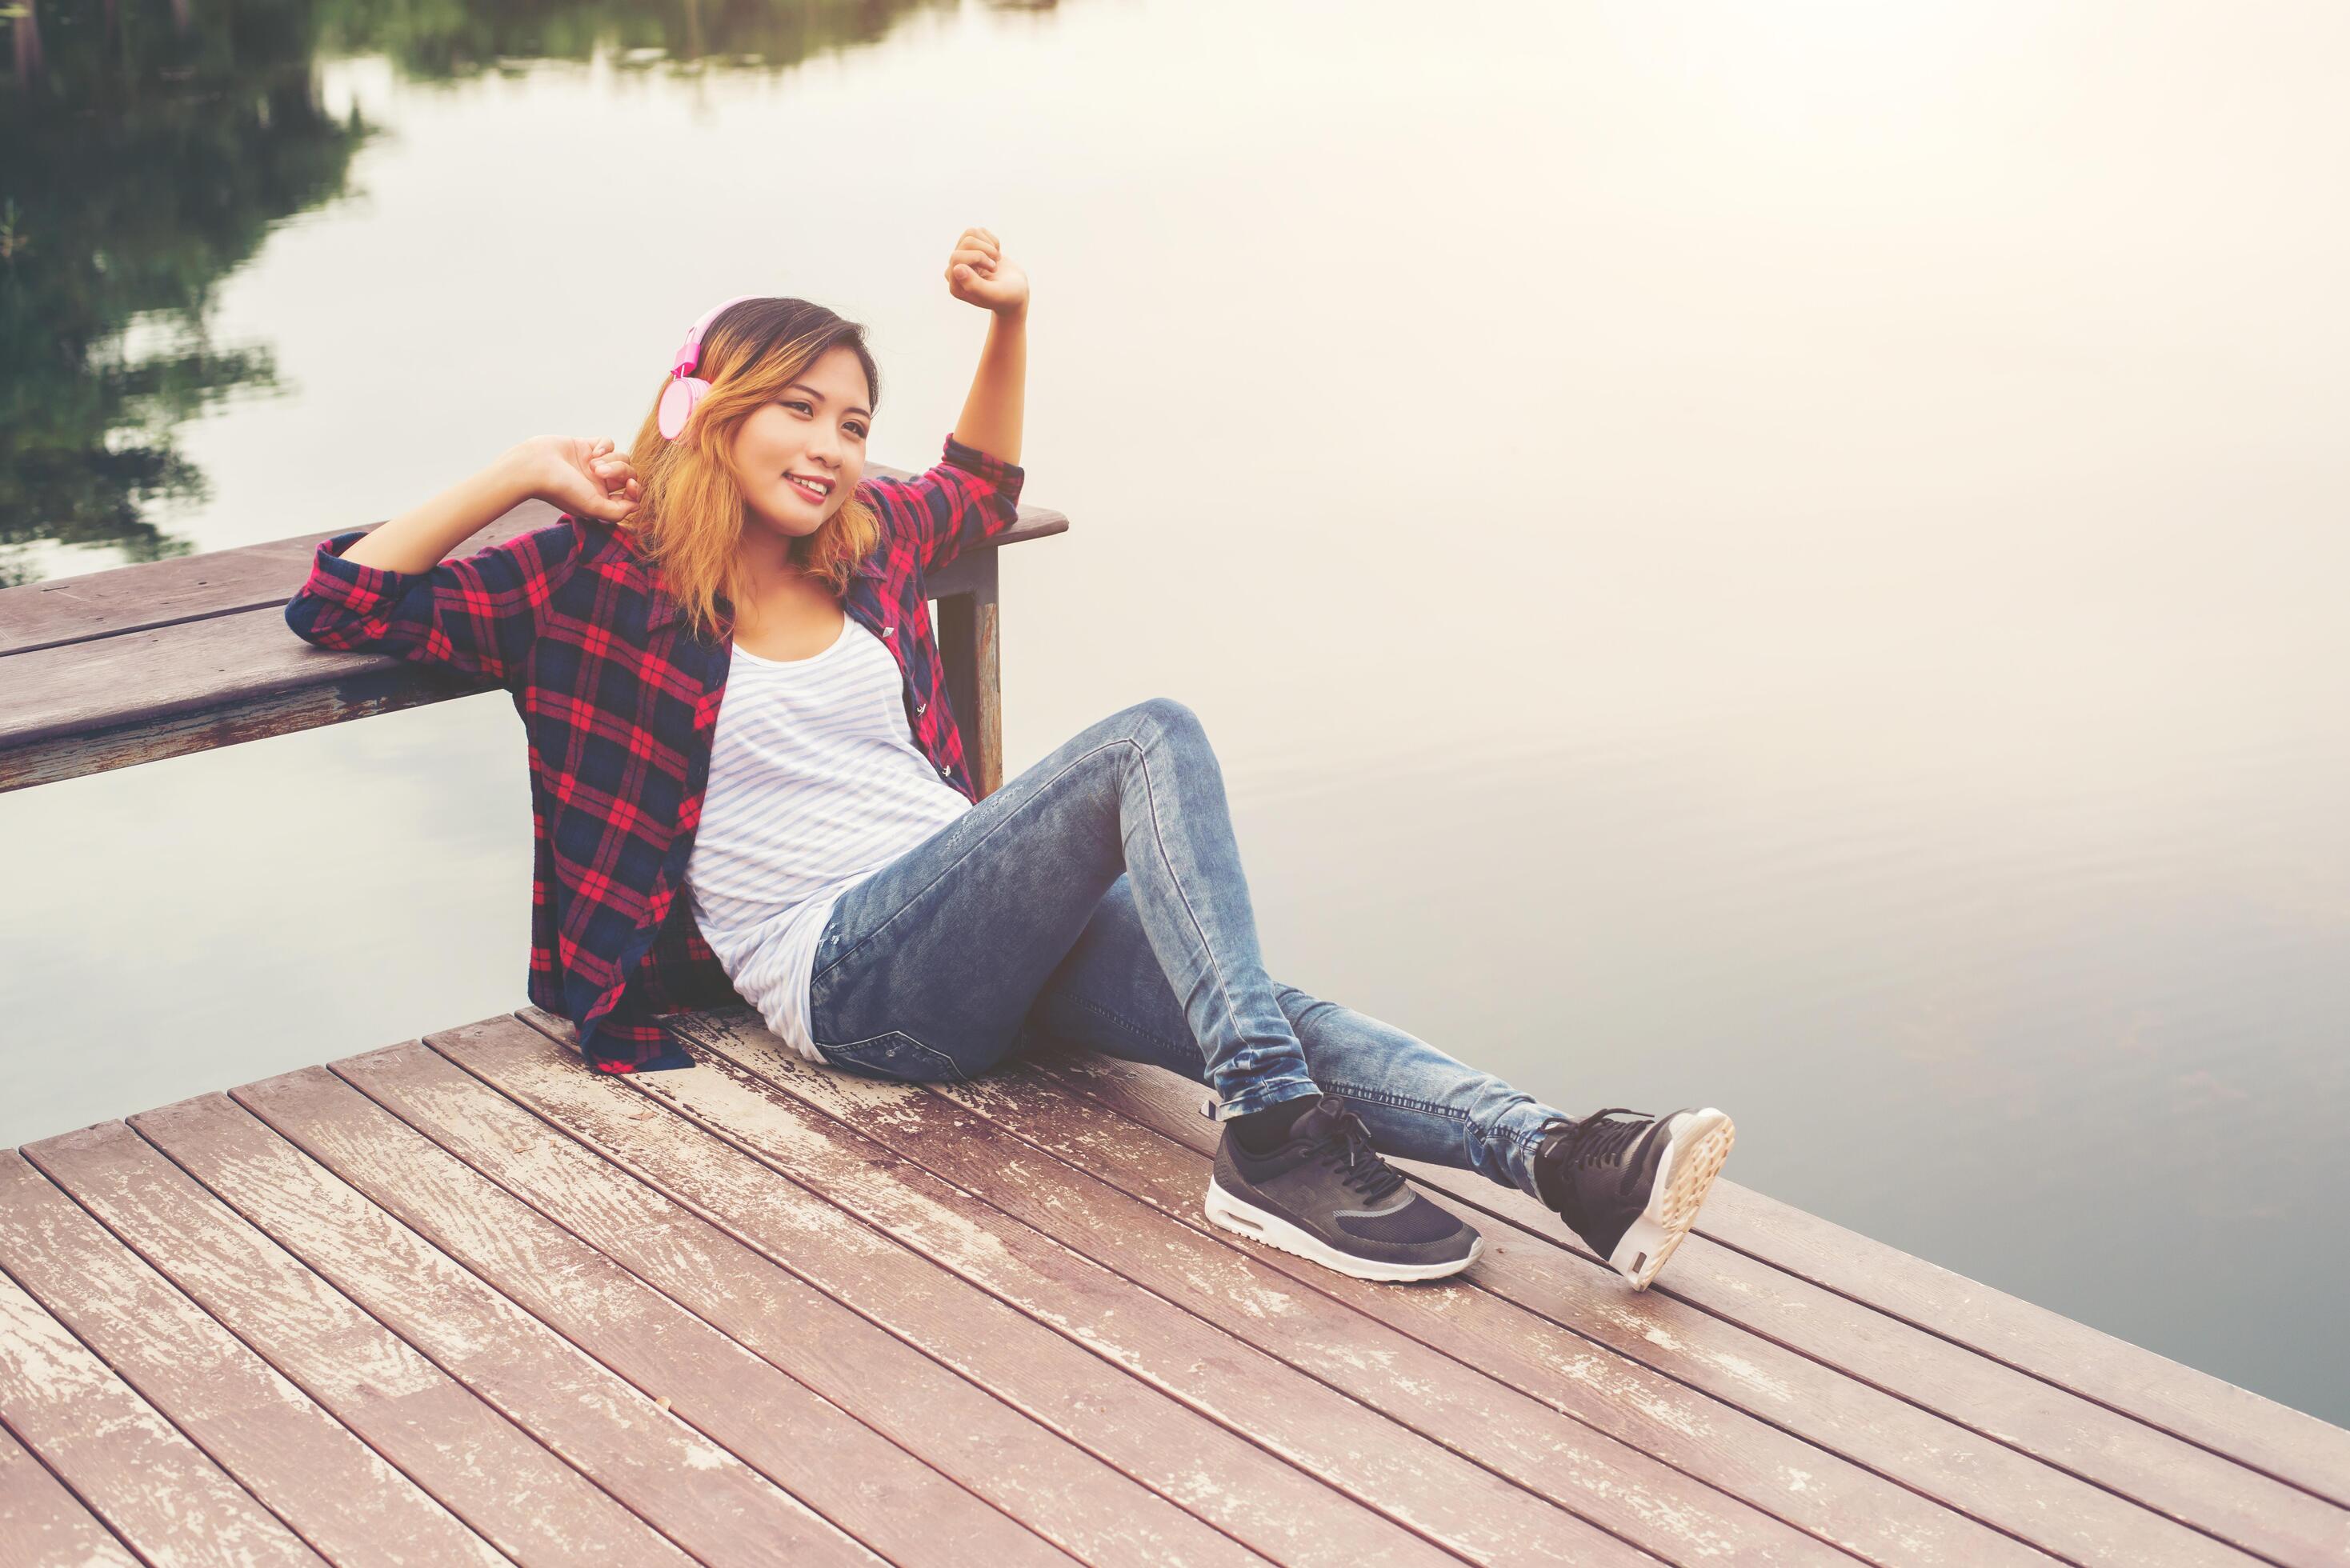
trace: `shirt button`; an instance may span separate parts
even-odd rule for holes
[[[941,764],[940,771],[943,776],[951,772],[949,765],[945,764]]]
[[[887,625],[883,629],[883,635],[886,637],[894,635],[894,625]]]
[[[926,705],[920,701],[916,704],[916,712],[919,714],[925,711]]]

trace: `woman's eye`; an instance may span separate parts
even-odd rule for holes
[[[787,400],[781,405],[790,409],[807,411],[812,414],[812,406],[803,400]]]
[[[868,430],[860,425],[852,423],[847,428],[860,440],[866,439],[868,433]]]

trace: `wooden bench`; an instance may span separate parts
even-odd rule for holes
[[[0,589],[0,792],[498,689],[381,655],[337,652],[304,645],[285,625],[282,607],[306,579],[318,542],[337,531]],[[951,703],[982,795],[1003,783],[996,560],[1000,548],[1066,531],[1060,513],[1023,505],[1017,524],[989,548],[968,552],[930,580]],[[462,556],[553,522],[558,514],[540,502],[516,508],[452,552]],[[879,475],[907,477],[903,471],[871,465]]]

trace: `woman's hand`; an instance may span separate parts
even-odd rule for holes
[[[616,452],[610,440],[543,435],[519,444],[507,454],[529,496],[545,501],[567,514],[618,522],[626,518],[635,509],[641,489],[628,457]]]
[[[1001,316],[1024,313],[1029,298],[1029,282],[1024,271],[1003,258],[998,240],[987,230],[972,227],[964,231],[951,254],[945,275],[951,294],[960,300],[981,306]]]

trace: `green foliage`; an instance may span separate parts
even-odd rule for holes
[[[875,41],[913,11],[952,7],[952,0],[688,0],[646,5],[613,0],[10,0],[14,70],[0,78],[0,587],[32,574],[8,558],[36,541],[114,545],[131,561],[187,553],[147,518],[153,504],[206,499],[205,478],[176,448],[174,431],[188,420],[233,398],[283,394],[268,348],[213,344],[209,321],[219,283],[255,256],[274,227],[345,194],[354,159],[376,128],[326,114],[316,88],[319,58],[381,53],[411,78],[436,81],[605,55],[629,69],[781,69],[817,53]]]

